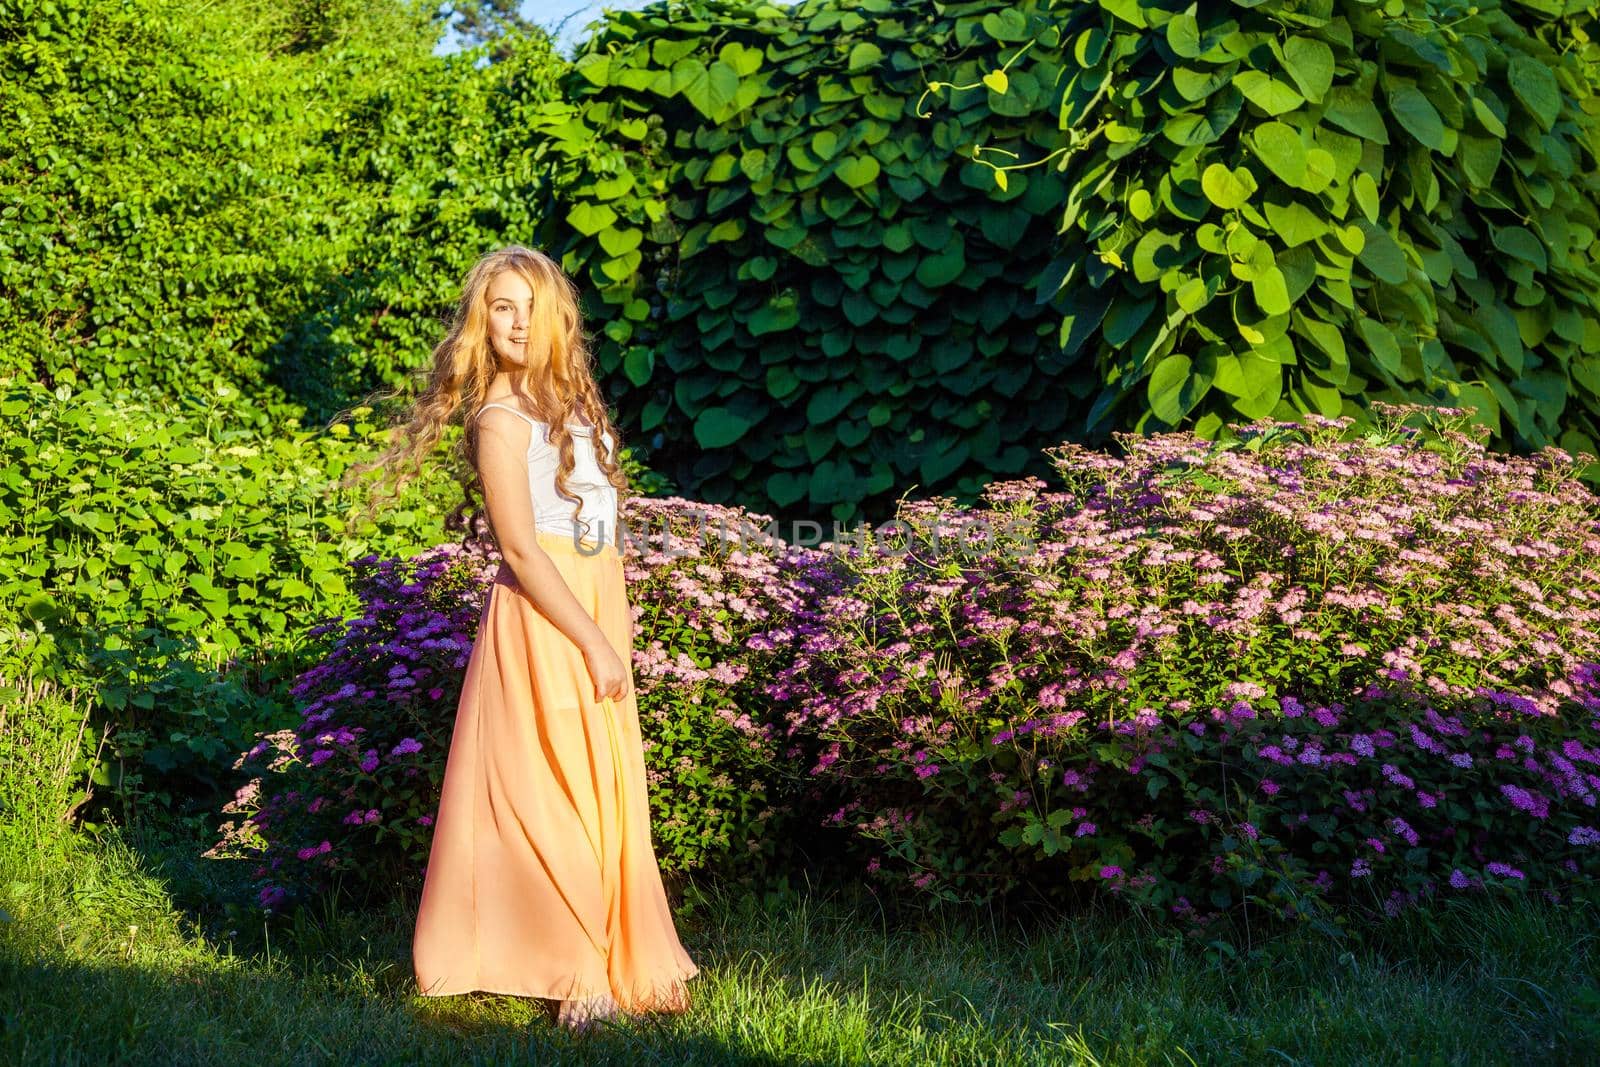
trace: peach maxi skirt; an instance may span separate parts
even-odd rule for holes
[[[598,701],[582,653],[523,593],[509,567],[502,565],[490,588],[464,679],[413,938],[413,965],[420,994],[432,996],[478,991],[562,1000],[612,994],[623,1009],[636,1012],[688,1010],[686,980],[699,972],[676,935],[653,846],[641,734],[632,683],[631,624],[621,559],[614,545],[577,547],[569,536],[540,531],[537,536],[570,588],[613,644],[630,674],[630,693],[621,701]]]

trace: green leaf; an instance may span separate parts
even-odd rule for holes
[[[1015,8],[1008,7],[985,15],[981,23],[984,31],[997,41],[1006,42],[1026,40],[1030,36],[1026,16]]]
[[[1209,302],[1211,294],[1205,281],[1198,278],[1191,278],[1178,288],[1174,294],[1176,302],[1185,313],[1192,314],[1196,313]]]
[[[1400,348],[1393,334],[1377,321],[1365,316],[1358,316],[1357,321],[1357,330],[1374,362],[1391,375],[1398,378],[1402,373],[1402,358]]]
[[[1289,39],[1283,46],[1283,65],[1306,99],[1313,103],[1320,103],[1331,85],[1334,73],[1334,55],[1329,45],[1318,39],[1297,36]]]
[[[1514,225],[1501,227],[1490,227],[1494,245],[1501,251],[1534,267],[1537,271],[1544,272],[1548,266],[1546,253],[1543,245],[1533,232],[1522,226]]]
[[[1342,385],[1349,377],[1349,361],[1343,335],[1339,328],[1332,323],[1302,315],[1297,311],[1294,316],[1294,325],[1296,333],[1310,340],[1313,346],[1328,358],[1326,366],[1320,364],[1313,358],[1308,358],[1306,364],[1331,385]]]
[[[1232,83],[1247,99],[1267,113],[1274,116],[1292,111],[1305,103],[1305,98],[1288,84],[1261,71],[1248,70],[1240,73],[1232,79]]]
[[[1287,124],[1270,120],[1258,126],[1251,136],[1251,144],[1257,156],[1279,179],[1292,186],[1300,186],[1305,180],[1307,161],[1307,151],[1299,131]]]
[[[1230,80],[1236,63],[1225,67],[1196,70],[1185,67],[1175,68],[1172,72],[1172,83],[1175,90],[1187,101],[1196,102],[1206,98]]]
[[[1329,228],[1324,215],[1314,212],[1299,201],[1292,201],[1284,205],[1269,202],[1265,206],[1265,213],[1274,233],[1285,247],[1292,248],[1323,235]]]
[[[1161,360],[1154,368],[1146,385],[1151,412],[1168,425],[1177,425],[1187,413],[1195,407],[1211,386],[1211,375],[1195,373],[1195,366],[1185,355],[1173,354]]]
[[[1282,314],[1288,312],[1291,306],[1284,277],[1281,270],[1275,265],[1257,273],[1250,283],[1253,295],[1262,312],[1270,316]]]
[[[1554,74],[1545,64],[1527,55],[1517,54],[1508,61],[1506,76],[1514,94],[1545,131],[1550,130],[1560,110],[1561,102],[1559,87]]]
[[[586,236],[592,236],[610,227],[618,218],[616,212],[607,205],[580,201],[569,210],[566,216],[567,221],[578,232]]]
[[[1250,170],[1244,167],[1231,169],[1220,163],[1211,163],[1202,175],[1201,185],[1206,196],[1213,204],[1225,210],[1237,208],[1248,200],[1258,187],[1254,177]]]
[[[1210,96],[1204,113],[1190,112],[1176,115],[1161,126],[1161,134],[1176,145],[1193,146],[1212,143],[1221,137],[1236,119],[1243,105],[1243,96],[1236,87],[1229,85],[1222,91]]]
[[[1473,95],[1472,100],[1472,107],[1475,116],[1486,131],[1496,138],[1504,138],[1507,134],[1507,129],[1502,121],[1482,98]]]
[[[1155,297],[1135,300],[1124,297],[1114,303],[1105,317],[1102,327],[1102,335],[1111,347],[1119,347],[1129,341],[1144,323],[1156,306]]]
[[[810,482],[809,476],[780,471],[769,476],[766,486],[768,496],[781,507],[786,507],[804,498],[809,490]]]
[[[1198,23],[1194,15],[1186,12],[1180,12],[1169,19],[1166,26],[1166,37],[1168,45],[1176,55],[1185,58],[1199,57],[1202,50],[1200,34]]]
[[[1181,263],[1184,239],[1178,234],[1169,234],[1159,230],[1150,230],[1143,235],[1135,247],[1131,261],[1135,277],[1142,282],[1152,282],[1161,277],[1166,270]]]
[[[1389,145],[1389,139],[1383,118],[1368,96],[1352,86],[1335,86],[1326,93],[1325,119],[1355,135],[1380,145]]]
[[[836,176],[853,188],[858,188],[872,184],[879,176],[882,167],[874,156],[851,156],[841,161],[835,171]]]
[[[694,425],[695,438],[702,448],[721,448],[732,444],[738,440],[753,426],[753,422],[736,415],[725,407],[711,407],[702,411],[696,419]]]
[[[1358,206],[1369,222],[1376,223],[1379,216],[1379,201],[1376,183],[1371,174],[1365,171],[1357,173],[1352,185],[1354,195]]]
[[[1337,159],[1329,152],[1316,146],[1307,150],[1305,175],[1298,187],[1314,194],[1320,193],[1339,179]]]
[[[1402,285],[1407,279],[1407,262],[1403,251],[1386,229],[1369,223],[1357,221],[1367,241],[1358,259],[1372,274],[1381,280],[1396,285]]]
[[[869,41],[860,41],[850,51],[848,62],[848,71],[853,73],[877,67],[882,63],[884,56],[881,47]]]
[[[632,345],[623,359],[623,369],[630,382],[636,386],[643,386],[649,381],[654,369],[654,349],[648,345]]]
[[[1268,414],[1277,403],[1281,394],[1282,368],[1280,364],[1263,358],[1254,352],[1248,350],[1238,355],[1226,355],[1218,358],[1215,384],[1218,389],[1234,398],[1232,406],[1248,417],[1253,418]]]
[[[1389,105],[1397,120],[1418,142],[1437,152],[1445,152],[1445,126],[1433,105],[1421,91],[1411,86],[1402,86],[1389,93]]]
[[[1472,186],[1482,189],[1491,188],[1502,157],[1503,144],[1500,139],[1493,137],[1480,137],[1460,133],[1458,147],[1454,157],[1459,161],[1463,173]]]
[[[684,57],[671,66],[671,91],[680,94],[708,120],[716,121],[720,119],[724,110],[736,99],[739,85],[739,75],[733,68],[718,60],[707,65],[699,59]]]

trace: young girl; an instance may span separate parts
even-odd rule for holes
[[[405,451],[419,464],[454,411],[465,408],[464,455],[481,480],[490,524],[503,561],[486,600],[460,697],[413,939],[413,969],[422,996],[484,991],[556,1000],[558,1021],[577,1029],[623,1013],[682,1012],[689,1007],[685,981],[699,972],[677,937],[652,846],[643,751],[631,669],[632,627],[618,537],[618,490],[627,488],[616,462],[616,437],[590,369],[575,287],[554,261],[538,251],[512,246],[484,256],[467,275],[452,326],[434,353],[431,381],[413,408]]]

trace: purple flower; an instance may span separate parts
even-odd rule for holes
[[[1104,879],[1109,879],[1114,878],[1123,874],[1123,870],[1120,866],[1112,865],[1106,865],[1101,868],[1100,875]]]
[[[390,750],[390,756],[395,757],[420,751],[422,747],[421,743],[414,738],[406,737],[399,742]]]
[[[1501,784],[1500,791],[1517,809],[1532,815],[1536,818],[1546,818],[1549,814],[1549,804],[1545,798],[1513,784]]]
[[[1386,780],[1402,789],[1412,789],[1415,783],[1413,779],[1402,772],[1392,764],[1384,763],[1381,767],[1381,772]]]
[[[1575,846],[1583,846],[1600,844],[1600,831],[1588,826],[1578,826],[1571,831],[1567,839],[1568,843]]]
[[[1362,858],[1358,858],[1353,863],[1350,870],[1350,875],[1355,878],[1366,877],[1372,873],[1372,868],[1366,859]]]
[[[1525,876],[1523,872],[1506,864],[1498,862],[1491,862],[1486,865],[1486,870],[1490,873],[1505,877],[1524,880]]]
[[[1449,879],[1449,883],[1453,888],[1460,889],[1464,889],[1470,886],[1470,879],[1460,869],[1453,869]]]

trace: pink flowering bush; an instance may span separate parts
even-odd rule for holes
[[[403,561],[358,559],[352,584],[364,607],[360,617],[314,626],[312,634],[339,633],[327,657],[295,681],[302,721],[293,728],[267,732],[233,766],[251,776],[224,810],[229,816],[208,856],[252,858],[262,906],[276,910],[327,889],[335,877],[361,897],[419,883],[425,869],[461,687],[486,595],[500,561],[481,525],[463,546],[445,545]],[[644,536],[623,554],[636,635],[634,664],[657,854],[665,871],[733,869],[768,864],[786,843],[783,799],[768,794],[778,731],[750,714],[760,704],[755,681],[738,659],[746,637],[810,602],[805,550],[748,551],[695,533],[677,517],[685,502],[639,500],[630,527]],[[698,512],[731,530],[752,517],[702,507]]]
[[[1102,893],[1188,921],[1193,931],[1237,905],[1327,924],[1354,912],[1391,913],[1440,894],[1529,889],[1556,898],[1593,888],[1600,858],[1600,507],[1558,450],[1519,458],[1487,453],[1459,411],[1374,406],[1382,424],[1358,437],[1347,419],[1253,424],[1221,443],[1182,433],[1124,440],[1120,458],[1066,445],[1050,450],[1066,490],[1033,479],[992,485],[976,509],[939,498],[902,506],[898,527],[818,550],[709,537],[681,501],[638,501],[629,525],[647,536],[624,554],[635,625],[634,659],[658,854],[667,870],[758,871],[821,856],[935,902]],[[257,855],[263,905],[277,907],[341,870],[381,890],[421,878],[462,674],[494,559],[481,550],[444,548],[407,562],[358,565],[365,614],[343,627],[329,658],[300,679],[301,727],[268,735],[249,755],[272,762],[242,789],[216,853]],[[766,518],[696,506],[731,533]]]
[[[1336,903],[1391,911],[1431,894],[1494,886],[1537,887],[1552,894],[1591,885],[1600,862],[1600,696],[1595,673],[1600,657],[1600,526],[1595,497],[1571,476],[1571,459],[1554,449],[1524,459],[1486,453],[1459,411],[1378,406],[1382,427],[1351,439],[1349,419],[1246,426],[1227,444],[1180,433],[1122,440],[1121,458],[1064,445],[1050,452],[1069,491],[1050,493],[1038,479],[991,485],[981,508],[966,511],[940,499],[907,506],[894,536],[866,536],[843,557],[850,582],[773,640],[760,639],[785,736],[787,765],[810,778],[855,862],[873,877],[945,900],[979,900],[1016,890],[1061,897],[1087,887],[1199,921],[1244,900],[1315,919]]]

